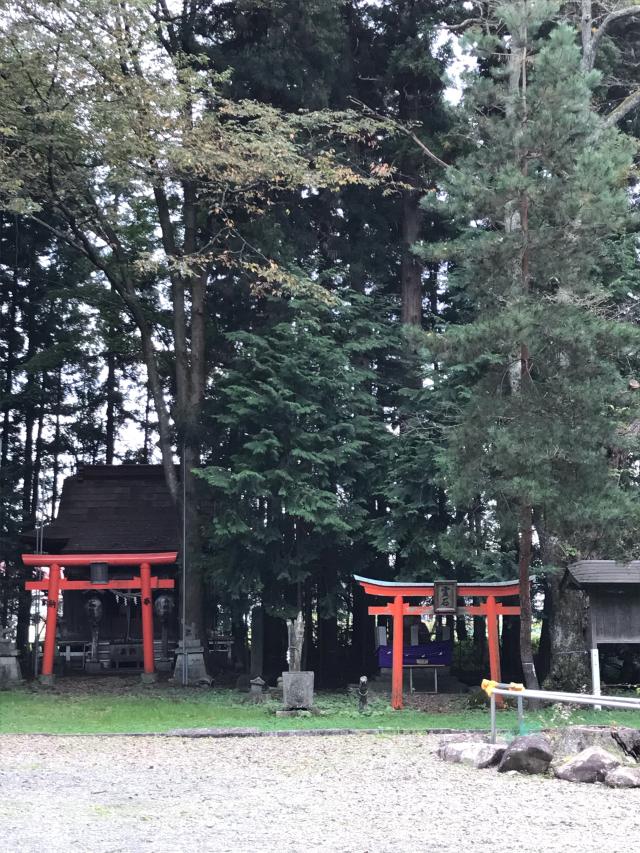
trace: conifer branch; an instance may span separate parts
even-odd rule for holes
[[[427,157],[441,167],[446,169],[450,168],[450,164],[447,163],[440,158],[426,146],[415,133],[415,132],[401,122],[391,117],[379,113],[368,106],[363,102],[353,96],[349,96],[349,100],[360,108],[365,114],[391,125],[414,141],[415,143]]]
[[[613,127],[630,112],[640,105],[640,87],[633,91],[610,113],[606,116],[604,122],[606,127]]]
[[[597,53],[601,40],[613,23],[627,17],[640,16],[640,5],[634,5],[615,10],[606,15],[604,19],[597,29],[592,34],[588,48],[585,53],[583,62],[586,70],[591,70],[594,66]]]

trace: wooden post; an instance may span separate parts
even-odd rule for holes
[[[56,645],[57,618],[60,582],[60,564],[52,563],[50,567],[49,582],[47,594],[47,615],[44,644],[42,671],[42,681],[51,682],[53,678],[53,669]]]
[[[155,671],[154,658],[153,625],[152,593],[151,588],[151,566],[147,561],[140,564],[140,579],[142,610],[142,624],[144,668],[143,679],[148,681],[153,679]]]
[[[489,651],[490,675],[491,679],[498,682],[502,681],[501,674],[498,627],[498,620],[495,596],[489,595],[486,600],[486,609],[487,631]]]
[[[400,594],[394,597],[393,612],[393,635],[392,658],[392,707],[396,710],[402,709],[403,705],[403,623],[404,609],[403,598]]]
[[[592,693],[597,696],[601,696],[601,682],[599,658],[598,643],[592,614],[589,621],[590,656],[592,683]],[[603,706],[597,705],[594,710],[600,711]]]
[[[601,696],[601,680],[600,676],[599,653],[597,645],[591,649],[591,662],[592,684],[592,694],[596,696]],[[603,708],[601,705],[594,706],[594,710],[599,711]]]

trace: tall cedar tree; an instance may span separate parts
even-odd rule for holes
[[[462,234],[443,248],[443,255],[456,261],[451,284],[472,305],[473,317],[467,325],[449,327],[442,341],[442,370],[436,377],[442,397],[444,445],[438,459],[453,500],[467,506],[478,494],[496,510],[502,529],[518,535],[521,608],[521,656],[527,686],[537,686],[531,643],[530,573],[534,518],[538,537],[556,537],[561,550],[588,555],[610,547],[625,550],[638,528],[640,506],[622,471],[612,472],[608,452],[617,447],[630,452],[620,454],[629,469],[637,441],[628,427],[638,415],[638,399],[628,384],[640,341],[638,329],[615,318],[615,283],[605,288],[611,254],[633,250],[625,240],[629,214],[628,184],[634,147],[618,131],[606,127],[591,106],[591,94],[599,74],[583,70],[575,30],[555,23],[552,3],[522,1],[499,6],[496,11],[503,26],[501,39],[474,34],[478,58],[499,52],[506,59],[489,78],[475,77],[462,102],[472,149],[446,176],[447,207],[458,216]]]
[[[215,585],[231,599],[259,600],[273,616],[293,617],[303,602],[310,607],[311,584],[316,584],[318,620],[332,622],[345,607],[339,590],[348,589],[349,574],[356,570],[364,545],[372,539],[369,501],[382,499],[383,461],[393,437],[386,427],[375,361],[397,349],[393,327],[385,318],[385,307],[377,303],[380,320],[372,319],[370,298],[346,290],[326,305],[302,296],[285,304],[274,298],[257,305],[266,319],[256,332],[240,330],[227,334],[235,352],[207,407],[219,437],[201,474],[213,491],[216,509],[209,536]],[[321,674],[326,676],[325,648],[318,649]]]
[[[154,6],[143,0],[117,4],[102,0],[17,0],[0,31],[0,205],[36,220],[90,262],[98,278],[116,294],[136,326],[158,422],[160,449],[168,488],[178,505],[181,501],[174,456],[176,445],[184,447],[188,544],[197,556],[200,530],[192,469],[199,464],[202,404],[214,375],[208,371],[208,297],[220,268],[243,264],[272,285],[292,278],[240,237],[236,220],[248,213],[257,218],[278,194],[296,189],[337,187],[353,182],[373,180],[314,144],[318,136],[371,137],[372,124],[352,117],[338,127],[332,114],[290,114],[253,102],[232,102],[222,96],[223,78],[211,69],[195,30],[197,3],[189,2],[174,16],[164,3]],[[202,585],[194,559],[184,589],[188,619],[203,630]],[[171,309],[159,313],[158,303]]]

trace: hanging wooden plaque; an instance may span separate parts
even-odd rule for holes
[[[457,610],[457,581],[434,581],[434,613],[438,615],[447,615],[456,614]]]

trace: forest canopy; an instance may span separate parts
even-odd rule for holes
[[[326,681],[362,670],[370,646],[365,603],[352,578],[495,580],[521,578],[520,650],[525,679],[569,680],[560,650],[582,645],[582,615],[576,594],[560,587],[561,569],[578,557],[635,557],[639,549],[638,438],[640,394],[637,181],[640,87],[633,46],[640,27],[639,5],[528,0],[481,4],[435,0],[123,0],[3,0],[0,30],[0,562],[0,622],[25,644],[29,615],[20,534],[55,516],[62,480],[81,464],[160,463],[177,512],[186,515],[189,570],[184,594],[190,621],[204,634],[224,619],[238,633],[257,603],[275,618],[306,614],[308,660]],[[543,620],[535,672],[531,618]]]

